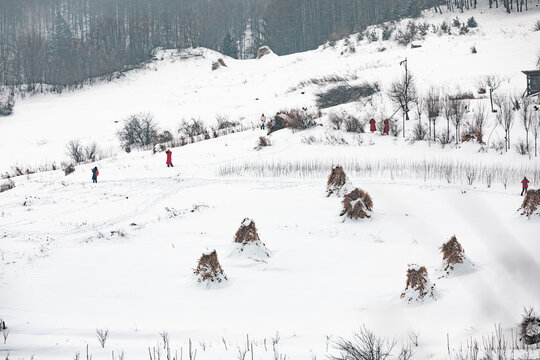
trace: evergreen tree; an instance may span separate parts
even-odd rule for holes
[[[68,24],[61,14],[57,12],[53,25],[52,31],[49,38],[48,51],[48,55],[50,60],[57,59],[64,56],[68,54],[71,47],[71,43],[73,36],[73,34]]]
[[[238,47],[237,43],[232,37],[230,33],[227,33],[223,40],[221,48],[223,54],[236,59],[238,58]]]

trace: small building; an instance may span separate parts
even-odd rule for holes
[[[526,94],[527,96],[531,96],[538,95],[539,99],[539,105],[540,103],[540,70],[531,70],[527,71],[522,71],[527,77],[527,83]]]

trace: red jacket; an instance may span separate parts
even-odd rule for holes
[[[522,185],[524,189],[528,188],[528,186],[529,180],[525,179],[521,181]]]
[[[384,134],[388,135],[389,133],[389,121],[390,120],[386,119],[384,121]]]
[[[167,158],[166,163],[167,165],[171,165],[172,163],[172,153],[169,149],[167,152],[166,150]]]
[[[376,125],[374,124],[376,124],[374,119],[371,119],[370,122],[370,130],[371,132],[375,132],[376,130]]]

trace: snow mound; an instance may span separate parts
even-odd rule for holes
[[[277,55],[271,50],[269,46],[263,46],[258,49],[257,58],[258,59],[260,59],[264,57],[277,57]]]
[[[436,300],[435,284],[432,284],[428,276],[427,270],[424,266],[420,266],[415,264],[410,264],[407,271],[407,279],[406,288],[400,297],[409,303],[422,302],[426,300]]]

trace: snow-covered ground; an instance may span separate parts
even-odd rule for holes
[[[281,57],[244,61],[226,60],[228,67],[211,73],[210,64],[219,54],[196,48],[204,56],[182,61],[174,52],[162,52],[163,59],[113,82],[59,95],[41,95],[18,101],[15,115],[0,119],[0,171],[13,166],[63,160],[67,139],[96,140],[103,149],[111,148],[112,156],[96,163],[79,165],[69,177],[58,170],[14,178],[16,188],[0,194],[0,313],[10,330],[5,345],[0,337],[0,357],[10,351],[10,358],[54,360],[89,354],[95,359],[107,359],[125,352],[125,359],[143,359],[163,342],[159,332],[168,331],[171,350],[189,359],[189,340],[197,359],[235,359],[248,343],[253,345],[253,359],[275,359],[276,353],[290,359],[322,359],[332,352],[332,341],[349,336],[364,324],[378,334],[407,344],[413,331],[419,335],[415,359],[448,358],[447,339],[452,353],[469,339],[490,335],[499,323],[509,341],[525,305],[540,307],[539,218],[527,219],[519,215],[519,184],[469,185],[460,178],[452,181],[356,172],[349,179],[372,196],[375,208],[371,219],[342,222],[340,198],[325,196],[326,177],[332,164],[372,161],[453,161],[521,169],[538,169],[538,160],[489,150],[478,154],[479,144],[463,144],[459,149],[368,134],[354,136],[325,126],[294,133],[284,129],[271,135],[272,147],[254,150],[261,130],[251,130],[173,149],[174,168],[165,168],[165,154],[145,152],[118,153],[115,132],[126,115],[150,110],[163,128],[174,129],[181,118],[198,117],[211,124],[218,113],[249,123],[256,122],[260,113],[271,114],[281,108],[313,105],[315,85],[291,91],[299,82],[326,75],[355,73],[360,79],[379,80],[383,88],[403,71],[397,63],[406,56],[423,89],[436,82],[473,91],[474,76],[499,72],[510,79],[505,88],[522,91],[524,80],[520,70],[534,67],[535,56],[540,47],[540,33],[529,30],[540,15],[538,10],[512,15],[478,10],[465,15],[476,17],[481,27],[476,33],[462,37],[430,35],[419,50],[384,42],[385,53],[376,51],[382,44],[364,44],[353,54],[340,55],[340,46]],[[234,234],[246,216],[253,220],[272,257],[261,262],[232,255]],[[399,295],[404,291],[408,264],[425,265],[438,299],[420,304],[407,304]],[[442,256],[439,247],[455,234],[475,269],[452,277],[439,278]],[[201,254],[215,248],[228,281],[218,288],[208,289],[197,285],[193,271]],[[328,164],[328,171],[292,175],[286,172],[263,177],[248,170],[256,164],[296,162]],[[102,350],[96,337],[96,329],[109,329],[110,336]],[[350,145],[324,144],[327,136],[345,137]],[[457,14],[427,15],[427,20],[439,23]],[[99,183],[90,183],[91,167],[99,166]],[[351,103],[343,108],[360,113],[372,111]],[[322,143],[309,145],[302,141],[311,135]],[[516,122],[514,139],[524,134]],[[470,45],[476,44],[479,54],[470,54]]]

